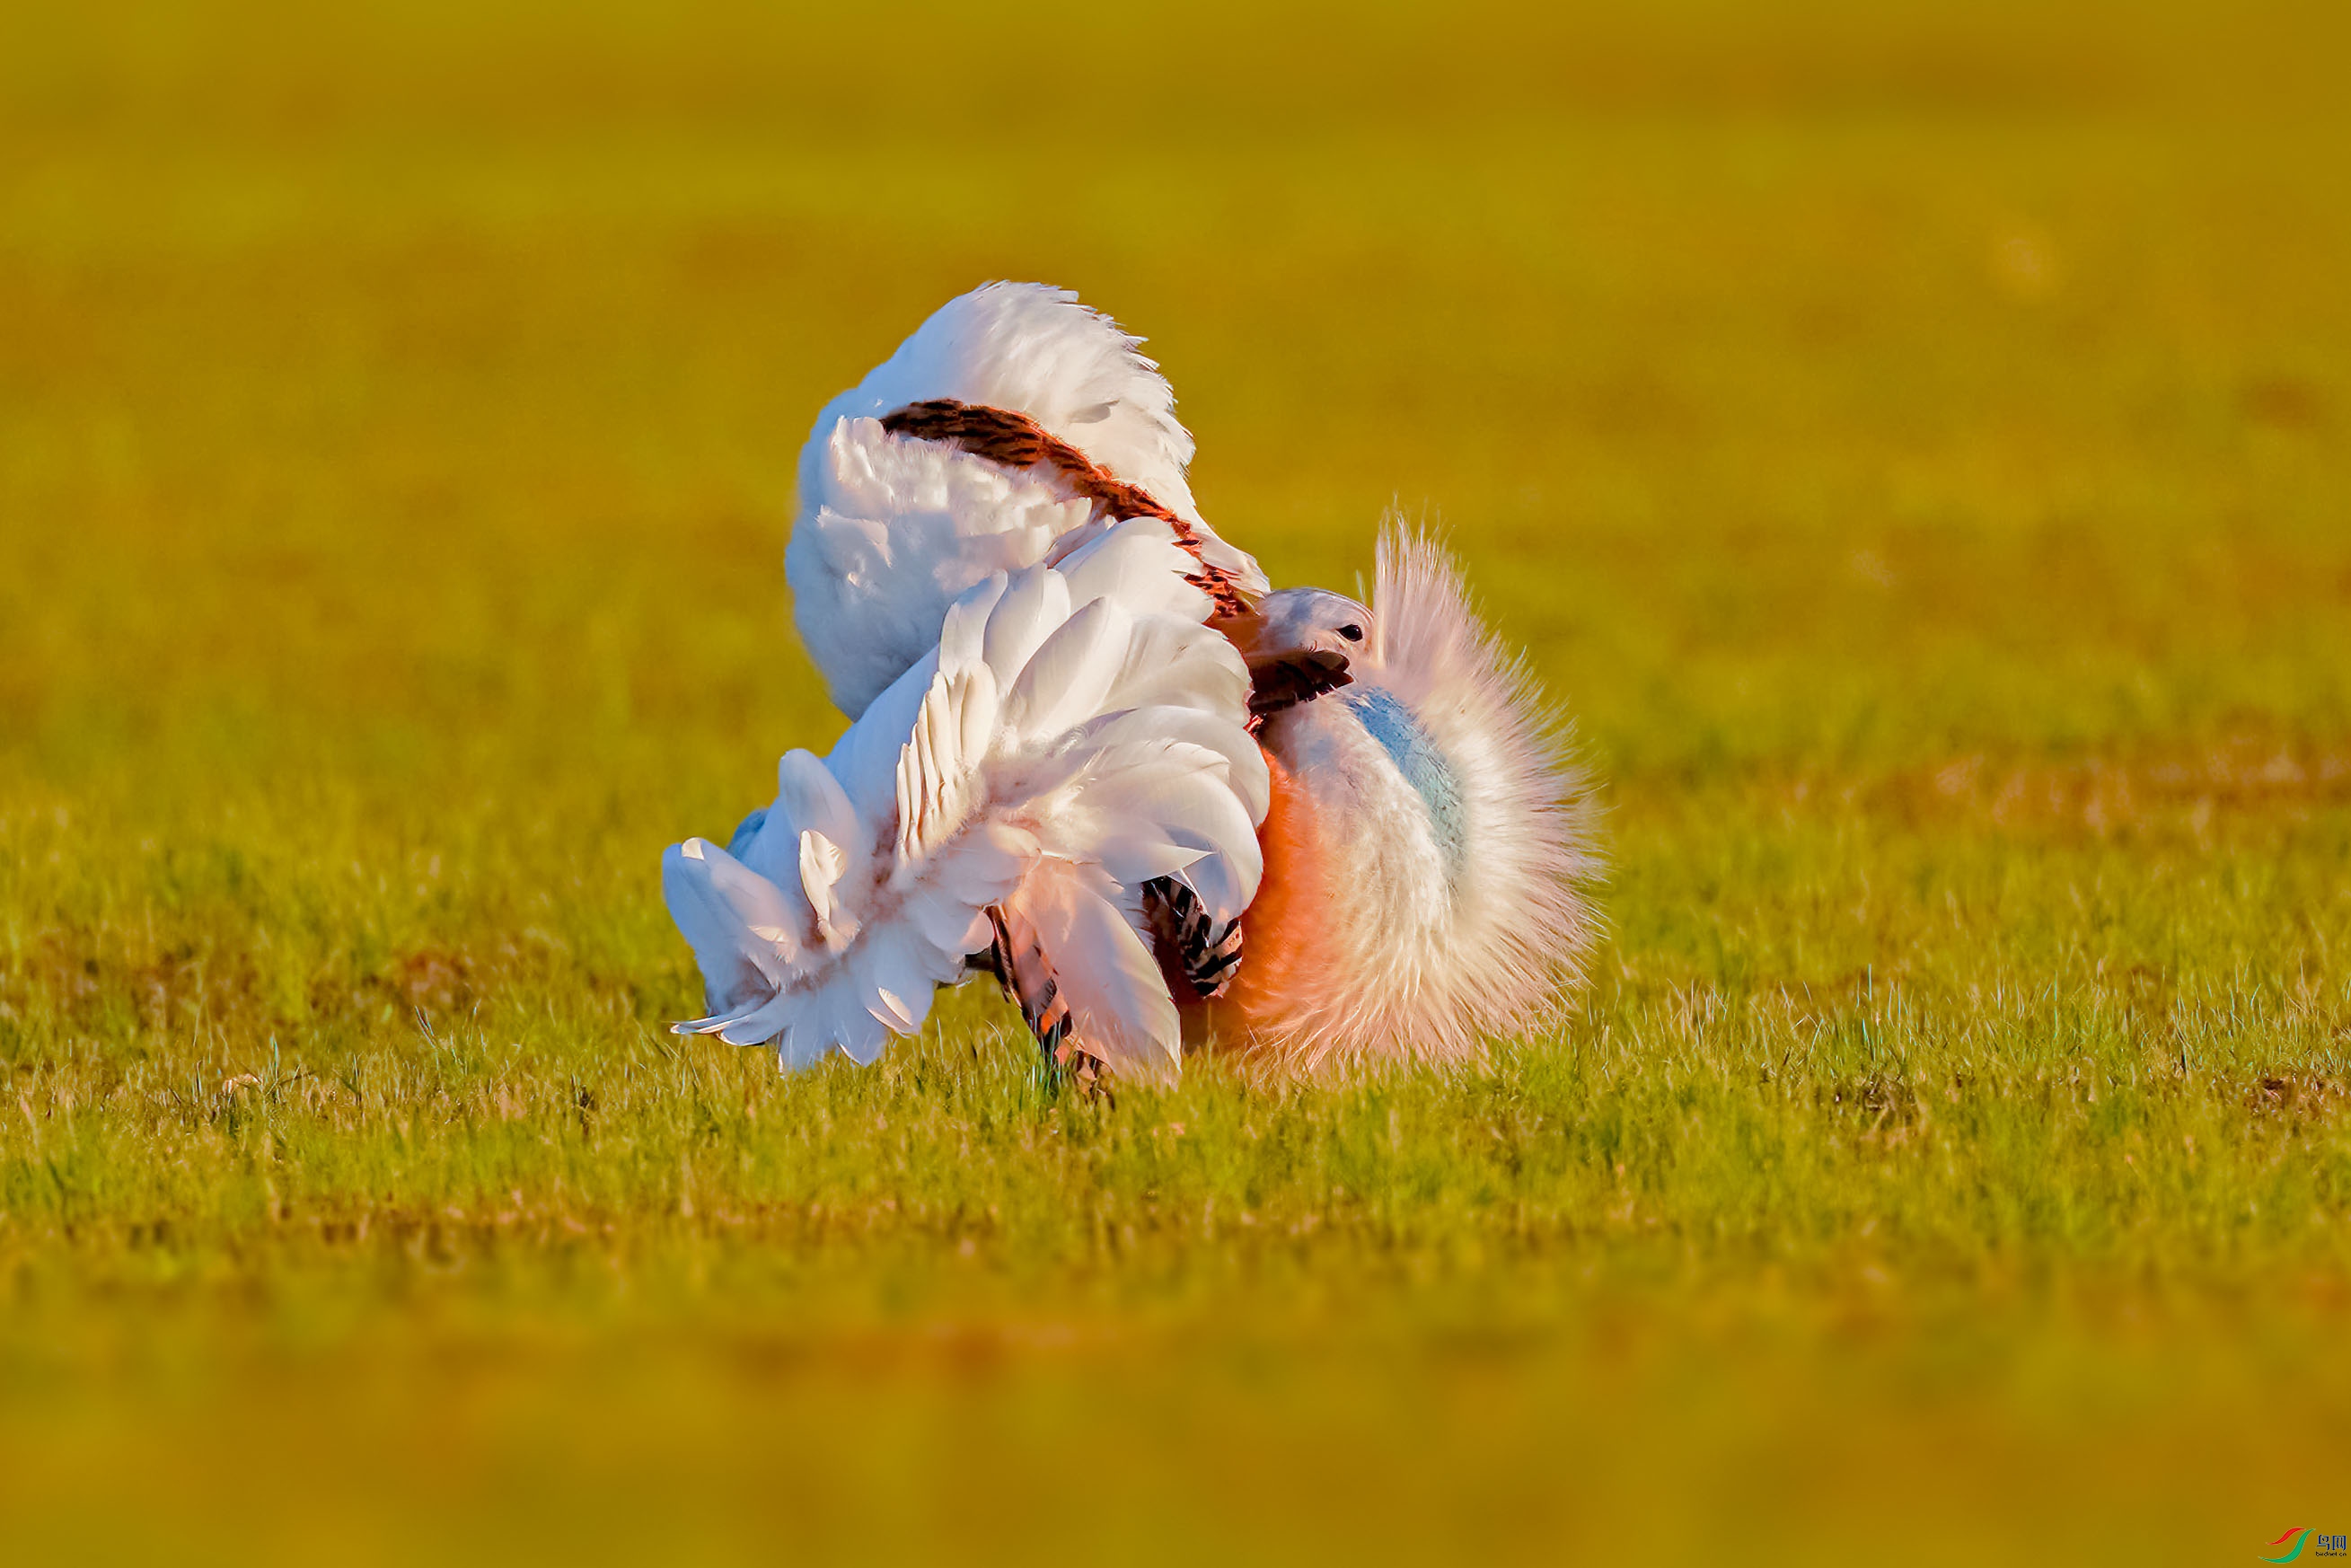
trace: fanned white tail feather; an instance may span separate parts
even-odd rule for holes
[[[1255,563],[1201,523],[1185,476],[1194,441],[1174,414],[1174,393],[1134,338],[1065,291],[1032,284],[994,283],[953,300],[932,316],[886,361],[820,413],[799,459],[799,508],[785,559],[798,627],[837,705],[853,717],[934,645],[946,606],[986,577],[1046,560],[1056,540],[1088,523],[1095,509],[1045,471],[1008,467],[947,444],[891,434],[881,418],[914,403],[940,398],[1025,414],[1111,475],[1140,487],[1186,522],[1202,557],[1227,570],[1250,593],[1265,587]]]
[[[1176,1014],[1146,940],[1136,888],[1151,877],[1174,876],[1196,888],[1218,919],[1235,919],[1255,894],[1263,865],[1255,831],[1269,795],[1265,762],[1243,727],[1249,674],[1231,644],[1199,622],[1206,599],[1170,567],[1182,559],[1165,523],[1135,518],[1062,562],[991,575],[946,610],[933,650],[883,690],[822,762],[802,751],[782,759],[777,800],[730,851],[695,838],[664,855],[664,895],[704,971],[709,1015],[677,1027],[746,1045],[773,1040],[785,1065],[809,1063],[833,1048],[870,1061],[892,1036],[919,1030],[936,985],[961,977],[967,956],[990,946],[992,907],[1032,931],[1070,1015],[1069,1043],[1130,1072],[1165,1075],[1180,1057]]]

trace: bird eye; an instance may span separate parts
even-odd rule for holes
[[[1337,633],[1351,643],[1359,643],[1363,640],[1364,632],[1359,625],[1351,623],[1337,628]]]

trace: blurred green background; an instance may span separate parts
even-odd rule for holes
[[[2351,14],[2339,5],[1070,8],[423,5],[9,7],[0,13],[0,1542],[34,1553],[366,1561],[507,1557],[1303,1556],[2245,1560],[2291,1521],[2343,1529],[2351,1446]],[[999,276],[1062,283],[1150,338],[1197,436],[1203,509],[1281,581],[1351,584],[1388,508],[1445,528],[1492,615],[1573,715],[1609,805],[1611,940],[1583,1017],[1471,1077],[1272,1092],[1204,1069],[1174,1092],[1071,1104],[1034,1081],[1014,1015],[975,990],[880,1068],[777,1081],[765,1059],[661,1033],[696,997],[656,890],[658,850],[765,799],[776,754],[839,728],[790,634],[779,567],[796,450],[814,413],[948,297]]]

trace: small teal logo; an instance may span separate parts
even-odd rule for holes
[[[2290,1563],[2300,1561],[2308,1548],[2314,1558],[2338,1558],[2351,1555],[2351,1537],[2342,1533],[2320,1533],[2309,1527],[2291,1527],[2266,1546],[2266,1553],[2259,1560],[2273,1563]]]

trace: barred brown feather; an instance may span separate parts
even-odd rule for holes
[[[1094,503],[1101,517],[1110,521],[1146,516],[1169,524],[1177,543],[1201,568],[1185,579],[1213,598],[1218,618],[1245,614],[1249,603],[1238,580],[1228,571],[1207,561],[1196,526],[1137,486],[1117,478],[1028,415],[1013,411],[963,402],[953,399],[932,399],[906,405],[881,417],[882,427],[893,435],[944,444],[987,461],[1018,469],[1045,469],[1055,475],[1073,494]]]
[[[1218,927],[1189,887],[1171,877],[1158,877],[1142,884],[1143,910],[1158,955],[1185,976],[1198,1000],[1210,1000],[1221,996],[1228,988],[1242,960],[1243,936],[1238,919]]]

